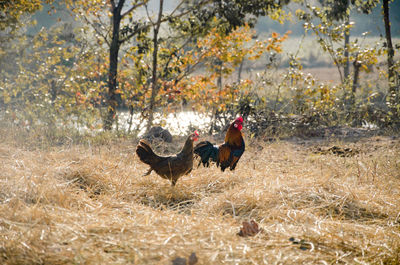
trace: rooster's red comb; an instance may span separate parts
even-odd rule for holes
[[[235,121],[242,123],[243,123],[243,119],[240,115],[238,118],[237,117]]]
[[[197,130],[195,130],[194,133],[196,136],[199,136],[199,134]]]

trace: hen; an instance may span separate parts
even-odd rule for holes
[[[157,174],[163,178],[171,181],[172,186],[174,186],[180,177],[191,172],[193,165],[193,142],[198,140],[199,135],[197,131],[194,131],[187,139],[182,149],[178,154],[170,156],[162,156],[155,154],[149,144],[144,140],[140,140],[138,145],[136,149],[136,153],[141,161],[146,164],[147,164],[151,167],[145,175],[145,176],[150,174],[153,169]]]
[[[238,117],[229,127],[226,134],[224,143],[219,145],[214,145],[208,141],[203,141],[197,144],[194,149],[194,153],[201,158],[199,166],[202,162],[203,166],[209,166],[210,160],[216,163],[217,167],[220,167],[223,172],[229,166],[230,170],[234,170],[240,158],[245,150],[245,143],[242,135],[241,130],[243,126],[243,117]]]

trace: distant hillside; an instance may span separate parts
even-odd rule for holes
[[[32,17],[32,20],[36,20],[37,24],[28,28],[28,33],[33,35],[37,33],[40,29],[44,27],[49,29],[50,28],[59,22],[63,22],[76,23],[73,18],[69,13],[69,12],[64,5],[60,3],[62,1],[55,1],[52,5],[47,4],[43,4],[43,8],[35,13]],[[54,6],[56,12],[52,11],[51,6]]]
[[[381,13],[382,9],[380,4],[374,9],[372,13],[368,15],[359,13],[355,10],[352,10],[351,17],[351,21],[356,22],[351,32],[354,35],[360,35],[365,32],[370,32],[370,36],[377,36],[384,35],[384,26],[383,17]],[[270,32],[274,31],[282,34],[289,30],[292,30],[292,36],[298,36],[303,34],[304,30],[301,22],[299,22],[294,17],[293,22],[286,22],[282,24],[267,17],[263,17],[258,20],[256,27],[257,32],[262,33]],[[395,0],[390,5],[390,14],[392,37],[400,37],[400,0]],[[300,7],[296,4],[289,4],[285,9],[293,13]]]
[[[384,25],[381,10],[381,3],[373,11],[370,15],[361,14],[355,10],[352,11],[351,20],[355,22],[355,26],[352,30],[352,35],[360,35],[365,32],[370,32],[370,36],[375,36],[384,35]],[[291,36],[299,36],[303,34],[304,30],[301,22],[298,22],[296,18],[293,18],[293,22],[288,21],[282,24],[267,17],[260,17],[256,26],[256,31],[262,34],[263,33],[277,32],[282,34],[291,29],[292,33]],[[65,12],[64,7],[56,1],[52,4],[57,8],[57,13],[51,15],[47,14],[50,9],[50,5],[44,5],[44,8],[36,13],[33,17],[37,22],[36,26],[32,27],[29,31],[31,33],[37,32],[40,28],[45,27],[49,28],[56,23],[59,18],[64,22],[68,21],[72,22],[73,19]],[[400,37],[400,0],[394,0],[390,5],[390,17],[392,25],[392,37]],[[298,4],[290,3],[285,9],[294,13],[299,8]],[[173,9],[175,0],[166,2],[166,10]],[[156,1],[150,1],[150,9],[156,9]]]

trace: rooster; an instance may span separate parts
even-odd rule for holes
[[[143,175],[145,176],[149,175],[153,169],[160,177],[171,181],[172,186],[174,186],[180,177],[187,174],[191,172],[193,165],[193,142],[198,140],[199,135],[197,131],[194,131],[187,139],[182,149],[178,154],[170,156],[162,156],[155,154],[149,144],[144,140],[140,140],[138,145],[136,149],[136,153],[141,161],[146,164],[150,165],[150,169]]]
[[[203,141],[197,144],[194,149],[194,153],[201,158],[199,165],[202,163],[205,167],[209,167],[210,160],[216,163],[217,167],[220,167],[223,172],[229,166],[230,170],[234,170],[240,158],[245,150],[245,145],[241,130],[243,126],[243,117],[238,117],[229,127],[226,134],[224,143],[219,145],[214,145],[208,141]]]

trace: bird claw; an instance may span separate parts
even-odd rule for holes
[[[142,177],[147,176],[151,173],[152,169],[151,167],[146,173],[141,176],[144,176]]]

